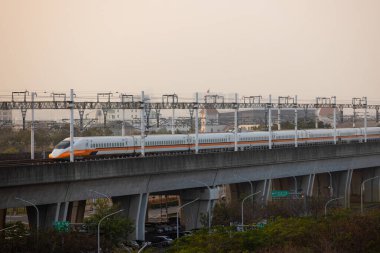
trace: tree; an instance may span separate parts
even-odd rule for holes
[[[109,217],[102,221],[100,228],[101,235],[104,241],[108,241],[110,243],[115,247],[121,243],[126,241],[128,236],[134,229],[132,225],[132,222],[121,213],[119,216],[119,214],[113,215]],[[109,206],[107,201],[98,200],[95,205],[96,213],[89,217],[85,219],[85,223],[90,233],[95,234],[97,233],[97,227],[100,220],[107,215],[120,210],[118,205]]]

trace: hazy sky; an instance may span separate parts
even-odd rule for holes
[[[229,93],[236,92],[242,95],[287,95],[297,94],[301,97],[330,96],[335,94],[339,98],[348,98],[365,95],[380,102],[380,0],[249,0],[245,1],[209,0],[133,0],[0,0],[0,91],[40,90],[68,92],[71,87],[78,91],[106,91],[134,93],[141,91],[160,93],[190,93],[209,90]]]

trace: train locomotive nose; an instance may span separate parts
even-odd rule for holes
[[[59,156],[61,152],[58,150],[54,149],[48,156],[50,159],[54,159],[58,157],[59,157]]]

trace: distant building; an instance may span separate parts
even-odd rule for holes
[[[12,122],[12,110],[0,110],[0,122]]]
[[[267,125],[268,121],[268,110],[262,109],[257,109],[253,110],[238,110],[238,125],[253,125],[258,124],[263,125]],[[315,108],[301,109],[301,108],[297,110],[298,112],[298,120],[315,120],[315,116],[316,110]],[[233,126],[234,122],[234,112],[233,111],[220,113],[218,119],[220,124],[229,125]],[[281,122],[294,122],[294,110],[284,109],[281,112]],[[272,109],[271,114],[272,124],[277,124],[278,118],[278,109]]]
[[[249,124],[247,125],[239,125],[238,127],[240,132],[241,130],[241,132],[248,131],[252,131],[259,130],[260,128],[260,124]]]
[[[333,124],[333,112],[334,108],[320,108],[317,110],[318,120],[321,121],[326,124]],[[336,115],[336,119],[338,123],[340,120],[340,114],[337,110]]]
[[[220,128],[219,123],[219,112],[215,109],[203,109],[200,111],[201,119],[201,126],[200,131],[201,133],[212,132],[221,132],[224,128],[225,127]]]

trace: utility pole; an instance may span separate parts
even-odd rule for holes
[[[237,132],[238,126],[237,122],[238,106],[238,95],[239,94],[235,93],[235,104],[234,121],[234,151],[238,151],[238,141]]]
[[[74,142],[74,93],[73,89],[70,89],[70,101],[69,105],[70,111],[70,162],[74,162],[74,146],[73,148]]]
[[[272,123],[271,114],[271,110],[272,104],[271,99],[271,95],[269,95],[269,103],[267,105],[269,111],[268,112],[268,129],[269,133],[268,140],[268,145],[269,149],[272,149],[272,131],[271,127]]]
[[[27,129],[26,128],[25,120],[26,116],[27,109],[26,102],[26,96],[30,94],[29,93],[28,91],[24,91],[22,92],[12,92],[12,103],[13,103],[17,102],[13,99],[15,99],[15,95],[19,95],[24,96],[24,101],[23,99],[24,104],[21,107],[21,111],[23,122],[23,130]]]
[[[144,157],[145,155],[145,129],[144,120],[145,106],[144,95],[144,91],[142,91],[141,94],[141,103],[140,107],[141,113],[140,118],[141,130],[140,128],[141,136],[141,156]]]
[[[198,117],[198,111],[199,107],[198,98],[198,92],[196,92],[196,101],[194,105],[195,111],[195,153],[198,154],[199,150],[199,134]]]
[[[35,131],[34,116],[34,97],[38,95],[37,94],[36,92],[31,92],[31,105],[32,109],[31,111],[32,115],[31,132],[31,159],[34,160],[35,158],[35,142],[34,144],[35,138]]]

